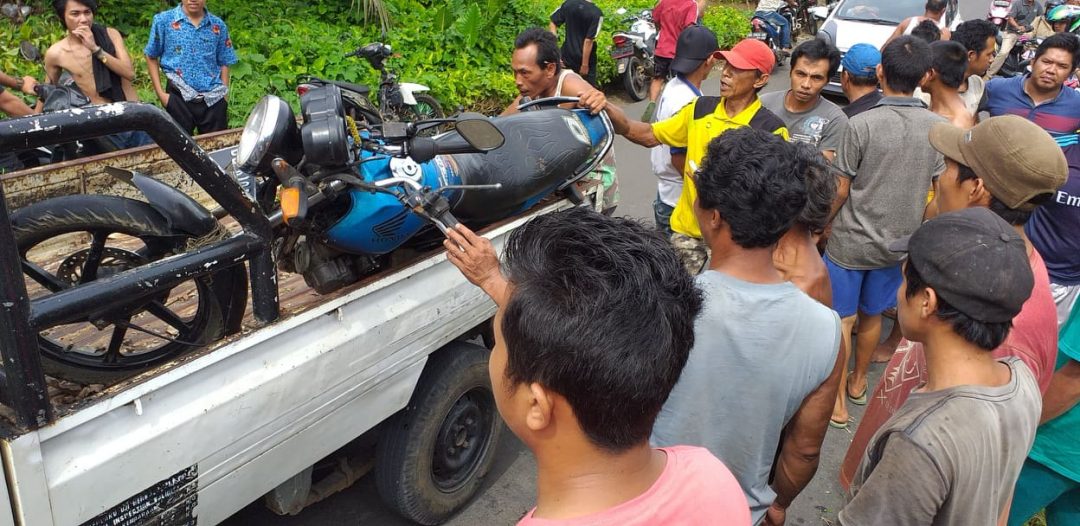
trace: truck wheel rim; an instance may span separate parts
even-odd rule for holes
[[[487,455],[490,444],[495,411],[493,397],[488,389],[476,387],[462,395],[450,409],[439,430],[433,453],[432,478],[437,487],[442,491],[450,493],[459,489],[470,480]]]

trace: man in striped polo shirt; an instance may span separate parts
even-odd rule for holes
[[[1069,179],[1057,192],[1051,202],[1038,208],[1026,225],[1026,233],[1045,261],[1051,281],[1051,290],[1058,308],[1058,324],[1062,324],[1080,296],[1080,195],[1080,143],[1077,132],[1080,127],[1080,92],[1062,86],[1080,61],[1080,42],[1071,34],[1059,33],[1045,39],[1037,49],[1031,73],[1011,78],[996,78],[987,83],[985,109],[993,116],[1011,114],[1026,118],[1047,131],[1063,149],[1069,165]]]

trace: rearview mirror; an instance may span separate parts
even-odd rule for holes
[[[809,13],[813,16],[818,19],[823,20],[827,18],[829,14],[830,8],[826,6],[815,6],[808,9]]]
[[[21,40],[19,47],[20,54],[25,60],[33,62],[39,62],[41,59],[41,54],[37,46],[26,40]]]
[[[478,114],[465,114],[456,121],[456,129],[460,136],[474,148],[482,152],[491,151],[503,145],[505,138],[501,132],[489,119]]]

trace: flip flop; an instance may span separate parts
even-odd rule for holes
[[[848,421],[837,421],[830,417],[829,423],[829,427],[837,429],[847,429],[848,425]]]
[[[868,384],[859,396],[853,398],[845,385],[845,394],[850,402],[856,405],[861,406],[865,406],[868,401],[867,394],[868,388]]]

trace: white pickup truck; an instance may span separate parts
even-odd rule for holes
[[[491,464],[503,428],[490,391],[483,342],[495,305],[452,266],[441,249],[433,249],[334,294],[317,296],[295,276],[279,275],[280,318],[270,323],[255,322],[248,313],[242,332],[116,384],[93,389],[45,379],[37,354],[37,337],[32,321],[48,309],[27,298],[19,261],[0,190],[0,264],[10,269],[0,277],[0,348],[4,364],[0,393],[5,418],[0,423],[0,455],[3,461],[0,525],[213,525],[262,497],[277,513],[294,513],[373,468],[382,499],[409,519],[428,524],[439,523],[471,499]],[[30,175],[45,185],[59,173],[95,174],[102,165],[131,165],[154,151],[146,149],[3,176],[6,189],[27,187]],[[375,438],[375,457],[343,462],[323,480],[313,480],[314,465],[363,435]],[[534,216],[573,206],[568,200],[549,200],[524,213],[480,231],[500,250],[509,233]],[[585,192],[587,203],[597,205],[595,187]]]

